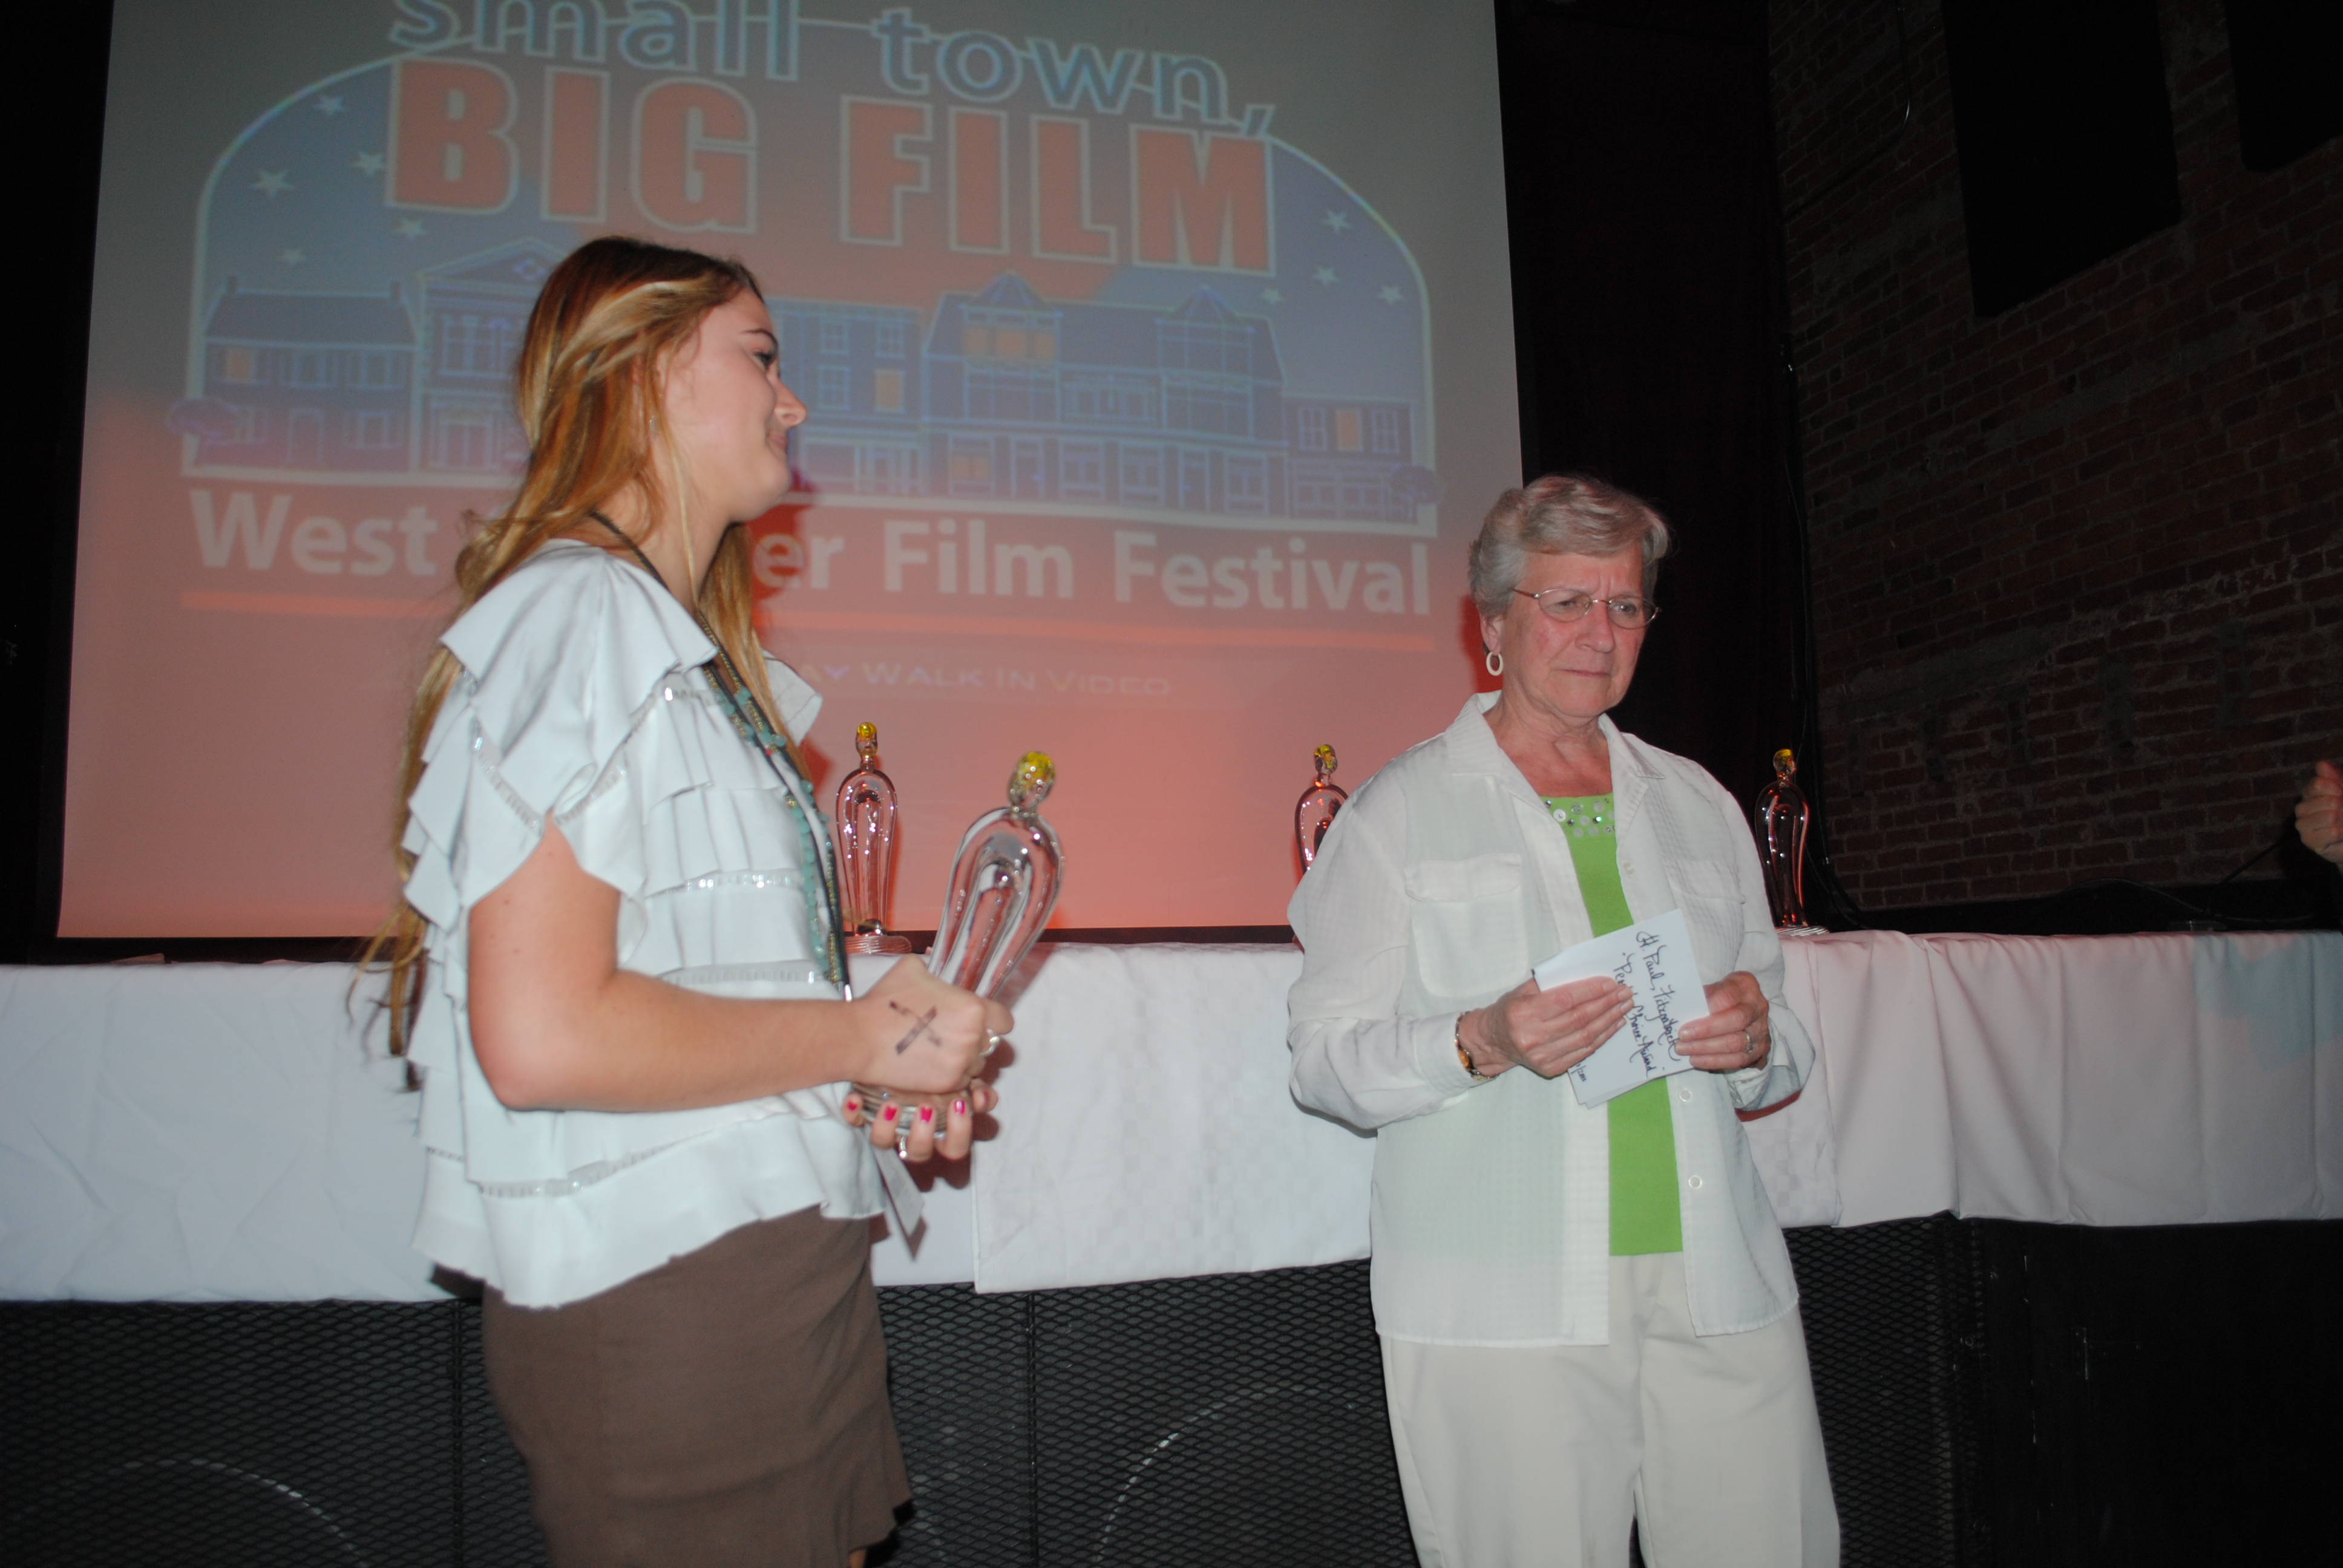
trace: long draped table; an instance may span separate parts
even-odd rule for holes
[[[1782,1223],[1852,1225],[1941,1212],[2107,1226],[2343,1215],[2343,933],[2290,933],[2022,939],[1868,932],[1789,940],[1787,1000],[1819,1043],[1819,1067],[1797,1102],[1748,1125],[1758,1165]],[[442,1292],[408,1241],[423,1175],[404,1064],[383,1058],[347,965],[154,965],[0,970],[0,1299],[427,1300]],[[1297,1109],[1285,1091],[1284,997],[1301,960],[1291,946],[1044,946],[1024,979],[997,1134],[964,1169],[930,1183],[927,1221],[913,1243],[882,1233],[873,1261],[882,1285],[974,1280],[980,1291],[1014,1291],[1294,1267],[1363,1257],[1373,1140]]]

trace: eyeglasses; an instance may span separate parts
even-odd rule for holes
[[[1517,588],[1512,591],[1535,602],[1548,618],[1566,624],[1581,619],[1597,604],[1603,604],[1612,626],[1621,629],[1643,630],[1660,612],[1659,607],[1648,599],[1634,594],[1598,599],[1578,589],[1554,587],[1534,594]]]

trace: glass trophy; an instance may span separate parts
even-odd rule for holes
[[[929,967],[940,979],[982,995],[992,997],[1026,955],[1051,917],[1061,888],[1063,855],[1054,830],[1038,813],[1054,782],[1054,769],[1047,755],[1031,751],[1021,759],[1008,783],[1006,806],[983,814],[970,826],[960,847]]]
[[[1754,815],[1757,843],[1776,930],[1792,934],[1822,934],[1826,929],[1810,922],[1805,910],[1803,884],[1811,809],[1795,781],[1796,764],[1792,750],[1784,748],[1774,754],[1775,779],[1761,792]]]
[[[894,853],[897,808],[895,789],[887,774],[880,770],[875,725],[866,722],[858,727],[854,739],[860,764],[842,779],[836,795],[832,819],[848,952],[870,954],[910,952],[908,940],[888,933],[884,928]]]
[[[1333,747],[1322,742],[1314,749],[1314,781],[1297,800],[1294,817],[1294,831],[1305,874],[1312,864],[1321,843],[1347,797],[1346,792],[1331,781],[1339,763]]]

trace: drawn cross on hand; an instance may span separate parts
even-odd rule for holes
[[[899,1056],[904,1052],[917,1040],[925,1036],[931,1040],[935,1038],[931,1025],[938,1014],[938,1010],[931,1006],[925,1014],[915,1020],[912,1026],[895,1045],[894,1050]],[[894,1010],[908,1015],[909,1010],[898,1002],[890,1001],[890,1005]]]

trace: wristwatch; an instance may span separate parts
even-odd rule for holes
[[[1484,1083],[1491,1081],[1491,1075],[1485,1074],[1477,1068],[1469,1049],[1462,1039],[1462,1023],[1465,1014],[1460,1013],[1457,1019],[1453,1043],[1459,1061],[1475,1083]]]

